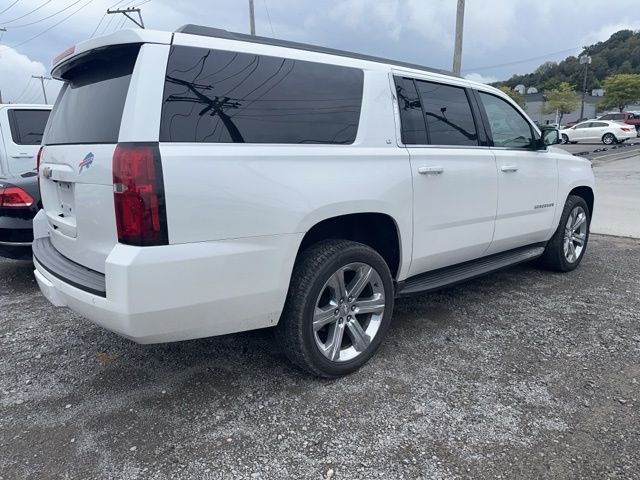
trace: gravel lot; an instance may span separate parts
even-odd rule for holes
[[[149,347],[134,344],[96,327],[66,309],[52,309],[38,291],[28,262],[0,261],[0,478],[250,478],[541,478],[640,479],[640,240],[593,236],[583,266],[571,274],[550,274],[525,265],[436,293],[398,301],[394,325],[379,354],[359,372],[339,381],[323,381],[311,378],[290,366],[272,344],[270,332],[266,331]]]

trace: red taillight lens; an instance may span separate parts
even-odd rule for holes
[[[38,191],[41,199],[42,195],[41,196],[40,182],[40,166],[43,147],[41,146],[38,150],[36,157],[37,166],[36,170],[38,175],[37,179],[38,185]]]
[[[629,128],[621,127],[620,129],[625,132],[628,132],[632,130]]]
[[[158,145],[153,143],[122,143],[117,145],[113,158],[113,170],[114,200],[119,243],[140,246],[167,245],[168,239],[162,170]]]
[[[18,187],[12,186],[7,186],[9,187],[0,188],[0,208],[29,208],[33,203],[33,198],[24,190]]]

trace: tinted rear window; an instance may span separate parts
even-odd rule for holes
[[[134,65],[140,48],[140,44],[128,44],[96,50],[71,62],[62,75],[65,82],[54,107],[45,134],[44,143],[48,145],[58,144],[105,143],[117,143],[122,114]]]
[[[21,110],[13,109],[8,112],[12,138],[14,143],[20,145],[39,145],[42,140],[43,134],[50,112],[49,110]]]
[[[166,142],[326,144],[351,144],[356,138],[361,107],[363,84],[363,72],[357,69],[283,58],[179,46],[175,46],[171,49],[166,76],[160,134],[160,140]]]
[[[420,99],[413,80],[408,78],[395,77],[396,89],[400,114],[402,141],[404,145],[410,145],[414,144],[425,145],[428,141],[425,120]]]
[[[436,145],[459,145],[464,146],[478,145],[478,139],[473,114],[464,88],[418,80],[416,83],[422,102],[423,109],[426,117],[430,143]]]

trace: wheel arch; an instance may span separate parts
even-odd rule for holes
[[[594,197],[594,193],[592,188],[588,186],[576,186],[568,193],[567,197],[573,195],[578,196],[584,199],[589,209],[589,218],[591,219],[593,215],[594,202],[595,198]]]
[[[350,240],[364,244],[372,248],[381,255],[389,267],[393,278],[397,280],[403,260],[402,241],[398,225],[394,218],[387,214],[376,212],[364,212],[339,215],[321,220],[311,227],[305,234],[299,246],[296,256],[296,261],[302,252],[312,245],[324,240],[337,239]]]

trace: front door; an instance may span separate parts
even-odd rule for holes
[[[408,149],[413,183],[414,233],[412,261],[409,276],[481,257],[490,245],[493,235],[497,198],[497,175],[494,155],[488,147],[479,145],[476,123],[469,101],[469,95],[465,88],[415,79],[395,77],[404,143]]]
[[[494,237],[492,244],[487,253],[495,253],[547,240],[552,229],[556,209],[564,207],[555,204],[558,190],[558,174],[557,161],[549,149],[538,150],[534,131],[531,125],[526,119],[512,104],[497,96],[479,91],[479,99],[485,111],[494,146],[492,148],[496,158],[498,179],[498,203]]]

